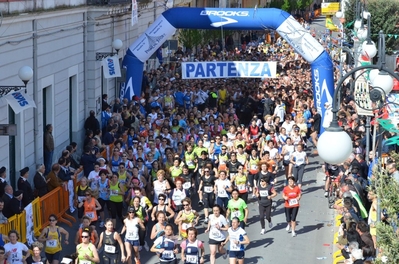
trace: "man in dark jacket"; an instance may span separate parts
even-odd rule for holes
[[[4,166],[0,168],[0,196],[1,198],[4,194],[4,189],[7,184],[8,184],[6,180],[6,169]]]
[[[47,182],[49,181],[44,177],[45,165],[42,164],[38,166],[37,171],[34,177],[34,185],[38,196],[41,197],[48,193]]]
[[[23,196],[22,200],[23,208],[32,202],[34,198],[34,195],[33,190],[28,180],[29,176],[29,169],[30,168],[26,167],[20,170],[20,177],[18,180],[17,184],[18,190],[23,192]],[[15,193],[14,196],[15,198]]]
[[[86,131],[89,130],[93,131],[93,132],[100,128],[100,126],[99,122],[95,116],[95,111],[93,110],[90,111],[90,115],[86,120],[84,126],[84,127]]]
[[[14,196],[10,201],[8,204],[8,206],[10,210],[8,215],[4,214],[7,213],[3,211],[3,214],[8,218],[17,214],[19,214],[23,212],[25,205],[24,207],[23,198],[24,194],[23,191],[17,190],[19,191],[14,192]]]

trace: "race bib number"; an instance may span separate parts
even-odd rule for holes
[[[298,204],[298,200],[296,199],[289,199],[288,203],[289,201],[289,206],[299,205]]]
[[[269,194],[267,190],[262,190],[264,191],[259,191],[259,193],[261,197],[265,197],[269,196]]]
[[[138,240],[138,234],[132,231],[128,231],[126,237],[128,240]]]
[[[117,190],[111,190],[110,195],[113,196],[117,196],[119,193],[119,191]]]
[[[231,250],[234,251],[240,251],[240,245],[235,243],[238,241],[236,240],[231,240]]]
[[[211,186],[205,186],[204,188],[204,192],[209,193],[211,193],[213,189],[213,187]]]
[[[111,245],[105,245],[104,247],[104,251],[108,253],[115,253],[116,251],[116,247]]]
[[[173,251],[169,250],[165,250],[162,254],[162,257],[168,259],[170,259],[174,257]]]
[[[174,193],[173,198],[174,201],[179,200],[181,199],[181,195],[177,194],[175,194]]]
[[[182,223],[182,230],[186,230],[193,225],[190,223]]]
[[[241,211],[239,210],[235,211],[233,211],[231,215],[233,217],[231,218],[237,217],[238,219],[241,215]]]
[[[83,196],[78,196],[78,202],[84,202],[85,197]]]
[[[191,183],[190,182],[186,182],[183,184],[183,188],[187,190],[188,189],[191,187]]]
[[[216,229],[212,231],[211,234],[214,238],[220,238],[221,236],[221,234],[220,230]]]
[[[296,161],[299,165],[300,164],[304,163],[304,159],[302,158],[297,158]]]
[[[198,256],[194,255],[186,255],[186,263],[196,263],[194,264],[198,263]]]
[[[54,239],[50,240],[47,240],[46,243],[46,247],[53,248],[57,247],[58,241]]]
[[[251,170],[257,170],[258,168],[259,167],[255,164],[252,164],[251,166]]]
[[[219,189],[218,191],[218,195],[221,197],[223,197],[227,196],[226,190],[222,189]]]
[[[239,191],[246,191],[246,185],[244,184],[240,184],[242,185],[237,185],[238,192]]]
[[[187,160],[186,163],[187,161],[187,166],[190,166],[188,167],[192,166],[191,167],[194,166],[194,162],[191,160]]]
[[[92,262],[88,260],[79,260],[79,264],[92,264]]]
[[[90,219],[94,219],[95,217],[95,212],[93,211],[88,211],[90,212],[86,212],[86,217],[87,215]]]

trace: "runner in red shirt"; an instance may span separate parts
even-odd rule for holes
[[[285,210],[287,225],[286,229],[289,233],[291,227],[292,231],[292,237],[296,236],[295,230],[296,224],[296,220],[297,214],[299,210],[299,201],[301,198],[301,192],[300,188],[296,185],[295,178],[291,176],[292,177],[288,177],[288,186],[284,187],[283,192],[283,197],[285,201]]]

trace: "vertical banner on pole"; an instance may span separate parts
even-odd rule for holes
[[[132,26],[133,26],[138,23],[138,11],[137,0],[132,0],[132,15],[131,20]]]
[[[34,233],[34,222],[32,205],[31,203],[25,207],[26,219],[26,240],[29,246],[33,244],[31,243],[34,243],[35,234]]]

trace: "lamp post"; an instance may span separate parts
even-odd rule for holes
[[[23,81],[24,85],[22,86],[8,85],[4,85],[0,86],[0,97],[4,96],[11,92],[12,91],[17,91],[22,90],[20,89],[26,89],[26,88],[27,84],[29,81],[33,76],[33,71],[31,67],[27,66],[24,66],[19,69],[18,74],[19,78]],[[25,94],[26,92],[26,90],[25,90]]]
[[[96,60],[99,61],[100,61],[107,57],[117,55],[119,51],[123,46],[123,41],[119,39],[115,39],[112,43],[112,48],[116,50],[116,53],[110,52],[96,52]]]
[[[333,118],[329,128],[320,136],[317,146],[317,150],[320,157],[326,162],[332,164],[339,164],[345,161],[349,157],[352,152],[352,141],[349,135],[339,126],[337,114],[339,110],[338,97],[341,92],[345,80],[353,76],[357,73],[362,72],[361,75],[365,74],[367,70],[375,70],[371,85],[373,89],[371,89],[368,95],[373,104],[372,103],[373,110],[378,109],[380,103],[383,104],[386,95],[392,90],[393,84],[393,77],[399,80],[399,76],[391,70],[385,67],[385,41],[383,33],[380,30],[379,53],[379,63],[376,65],[365,65],[356,67],[343,76],[337,83],[333,98],[332,109]]]

